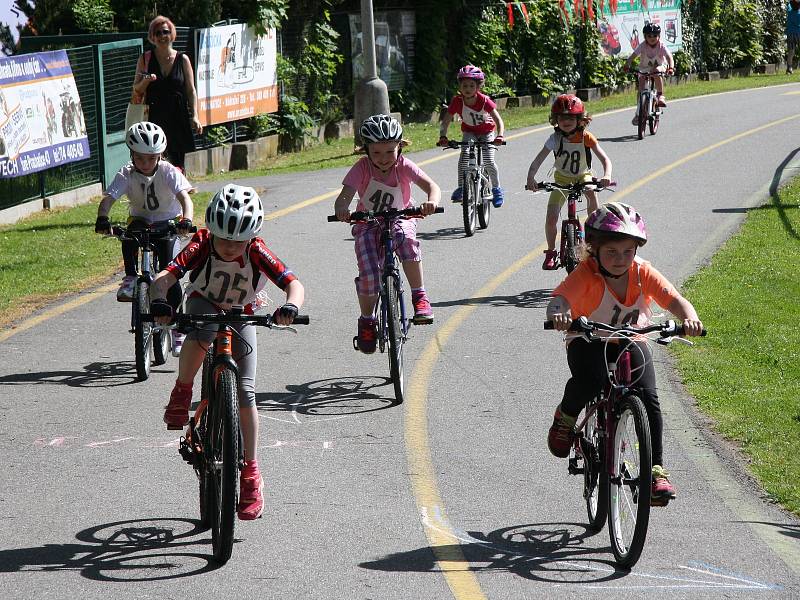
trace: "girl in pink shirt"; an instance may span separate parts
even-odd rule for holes
[[[411,184],[415,184],[427,194],[427,200],[420,205],[423,216],[432,214],[439,204],[440,188],[414,163],[401,155],[402,148],[409,143],[402,139],[402,129],[398,121],[387,115],[374,115],[365,120],[359,129],[367,156],[359,160],[350,170],[343,180],[343,188],[335,202],[335,213],[340,221],[350,222],[349,206],[354,196],[358,194],[357,211],[384,211],[391,208],[403,209],[412,206]],[[364,353],[373,353],[376,347],[377,323],[374,315],[379,291],[383,254],[380,225],[375,222],[354,224],[352,228],[359,273],[355,281],[361,314],[358,323],[357,348]],[[395,252],[400,260],[411,290],[415,314],[413,321],[417,324],[427,324],[433,322],[433,313],[424,285],[421,254],[416,236],[416,219],[395,219],[393,231]]]
[[[498,172],[494,157],[495,147],[503,143],[504,124],[497,110],[495,102],[488,96],[479,91],[486,77],[481,69],[472,65],[466,65],[457,74],[459,93],[452,99],[441,125],[438,146],[448,146],[447,132],[454,115],[460,115],[463,141],[472,140],[489,143],[483,151],[484,164],[492,185],[493,205],[498,208],[503,205],[504,197],[503,191],[500,186]],[[461,202],[463,195],[463,187],[464,171],[468,164],[468,148],[462,147],[458,168],[458,186],[453,192],[451,198],[453,202]]]
[[[645,43],[636,47],[624,66],[625,71],[629,70],[635,57],[639,57],[638,73],[643,74],[654,74],[654,78],[658,97],[658,106],[665,107],[666,101],[663,93],[664,85],[663,73],[672,74],[674,70],[674,61],[673,56],[660,39],[661,27],[657,23],[647,22],[643,28]],[[646,77],[639,76],[638,85],[639,92],[644,91],[647,81]],[[634,125],[638,125],[638,102],[637,104],[637,112],[632,122]]]

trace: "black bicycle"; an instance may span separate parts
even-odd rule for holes
[[[137,224],[136,228],[117,226],[111,227],[112,235],[122,240],[131,240],[136,242],[139,247],[139,258],[137,266],[137,279],[132,303],[130,332],[134,334],[135,346],[135,361],[137,376],[140,381],[148,380],[151,370],[151,364],[157,366],[165,363],[171,351],[171,336],[167,328],[142,320],[142,315],[150,313],[150,287],[156,275],[164,265],[160,265],[155,247],[157,242],[177,235],[177,230],[173,221],[151,225]],[[191,231],[196,231],[196,227],[192,227]]]
[[[473,236],[476,230],[476,220],[481,229],[486,229],[490,221],[492,202],[492,187],[483,162],[483,150],[490,145],[497,147],[492,142],[478,142],[474,140],[462,141],[449,140],[444,149],[459,149],[463,147],[468,147],[468,163],[464,173],[462,205],[462,209],[465,232],[467,237]],[[500,145],[506,145],[505,141]]]
[[[419,206],[405,209],[391,209],[384,211],[353,212],[350,216],[350,222],[377,222],[381,227],[381,236],[384,249],[384,264],[381,276],[379,296],[374,315],[378,322],[378,346],[381,353],[389,351],[390,376],[394,387],[396,401],[399,405],[404,399],[404,379],[403,350],[412,319],[407,318],[402,280],[398,263],[395,256],[392,232],[394,220],[405,217],[421,218],[422,214]],[[328,222],[340,222],[334,214],[327,217]],[[444,207],[436,207],[435,213],[444,213]],[[357,349],[357,336],[353,340],[353,345]]]
[[[238,368],[232,354],[232,337],[240,335],[231,325],[245,323],[269,328],[296,331],[290,326],[280,326],[273,322],[272,315],[245,315],[239,305],[227,312],[210,314],[175,314],[173,327],[185,333],[194,329],[202,330],[206,325],[219,324],[214,341],[209,348],[203,363],[200,401],[180,442],[179,451],[184,460],[193,466],[199,481],[200,522],[203,526],[212,528],[213,559],[222,564],[228,561],[232,553],[238,496],[238,475],[244,465],[243,444],[238,411]],[[309,316],[297,315],[292,324],[309,324]],[[142,316],[144,320],[152,321],[150,314]]]
[[[608,519],[611,546],[617,563],[628,568],[634,566],[640,557],[646,539],[651,505],[651,435],[645,407],[635,387],[636,381],[631,369],[631,352],[637,352],[634,337],[656,332],[659,337],[655,342],[666,345],[677,339],[692,344],[681,337],[685,333],[683,327],[672,321],[636,329],[626,325],[618,326],[595,322],[582,317],[572,322],[569,331],[578,332],[593,343],[608,343],[610,339],[623,344],[625,349],[615,359],[606,354],[607,383],[602,393],[587,404],[575,427],[573,446],[568,463],[568,473],[584,475],[583,492],[590,528],[599,532]],[[596,335],[597,331],[610,332],[610,338]],[[553,329],[553,322],[545,322],[544,329]],[[658,506],[667,503],[659,500]]]

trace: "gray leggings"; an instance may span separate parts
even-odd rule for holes
[[[468,132],[462,132],[463,141],[466,142],[472,140],[489,143],[489,144],[481,149],[483,160],[483,164],[491,182],[493,188],[499,187],[499,177],[495,159],[496,147],[491,143],[495,137],[495,132],[482,135],[478,135]],[[463,188],[464,182],[464,171],[468,166],[469,156],[467,147],[462,147],[458,165],[458,186]]]
[[[239,372],[239,408],[255,407],[255,378],[257,362],[257,343],[255,326],[247,324],[236,324],[231,326],[242,336],[233,335],[232,347],[233,357],[237,364]],[[207,314],[219,312],[215,305],[203,298],[191,297],[186,300],[186,314]],[[195,340],[199,342],[205,347],[211,344],[214,339],[219,326],[215,324],[208,324],[201,330],[195,330],[187,335],[187,340]]]

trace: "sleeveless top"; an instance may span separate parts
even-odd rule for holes
[[[178,149],[183,153],[195,150],[194,140],[187,106],[186,83],[183,58],[184,54],[180,52],[176,54],[171,71],[166,76],[162,72],[155,52],[151,52],[146,72],[157,75],[157,79],[149,84],[146,93],[146,102],[149,107],[149,120],[160,126],[166,134],[168,145],[168,154],[171,149]]]

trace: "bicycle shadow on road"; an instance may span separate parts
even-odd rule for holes
[[[351,376],[318,380],[302,384],[286,386],[286,392],[256,393],[256,407],[263,412],[289,412],[309,416],[338,417],[372,412],[396,406],[393,387],[390,379],[386,377],[366,376]]]
[[[359,563],[362,568],[386,571],[427,572],[439,572],[436,556],[446,556],[449,563],[462,556],[465,563],[464,568],[474,572],[509,572],[531,580],[557,584],[607,582],[626,576],[628,571],[619,567],[607,557],[611,554],[610,546],[593,547],[586,545],[586,540],[596,535],[583,524],[571,523],[535,523],[498,529],[487,534],[475,531],[455,533],[461,543],[434,547],[428,546],[405,552],[391,554],[377,560]]]
[[[445,228],[441,228],[434,231],[417,231],[417,239],[432,241],[442,241],[463,238],[467,238],[463,227],[449,227]]]
[[[497,296],[475,297],[446,301],[431,302],[432,307],[445,307],[460,306],[481,305],[503,307],[509,306],[528,309],[533,308],[546,308],[552,294],[552,289],[527,290],[513,295]]]
[[[85,578],[97,581],[134,582],[178,579],[215,570],[221,566],[214,562],[213,555],[186,551],[199,544],[210,549],[210,539],[194,537],[206,531],[196,520],[180,518],[156,518],[122,521],[95,526],[78,532],[75,537],[82,543],[48,544],[36,547],[0,550],[0,573],[78,571]]]
[[[633,141],[639,141],[637,132],[632,134],[615,137],[609,137],[597,138],[598,142],[621,143]]]
[[[82,388],[101,387],[116,387],[137,383],[135,363],[126,361],[116,362],[94,362],[84,366],[82,371],[47,371],[22,373],[0,376],[0,386],[6,385],[51,384]]]

